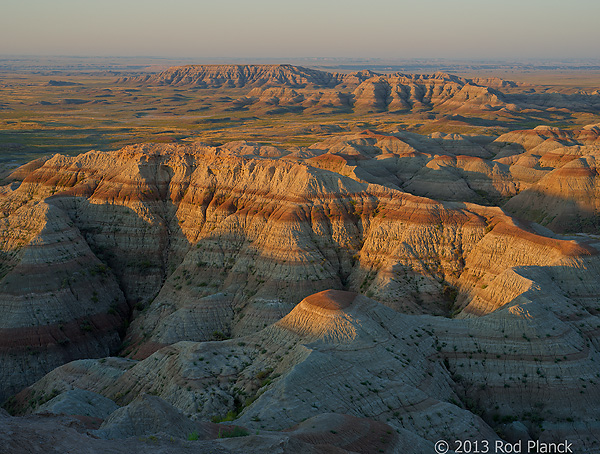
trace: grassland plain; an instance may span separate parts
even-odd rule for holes
[[[7,170],[35,158],[56,153],[74,155],[93,149],[104,151],[118,149],[126,145],[145,142],[156,143],[188,142],[198,140],[212,146],[236,140],[245,140],[282,147],[308,146],[323,138],[369,129],[385,132],[404,130],[426,134],[434,132],[497,135],[516,129],[529,129],[541,124],[570,129],[600,122],[599,112],[554,110],[515,112],[509,114],[493,111],[455,114],[429,107],[413,110],[382,111],[377,109],[356,111],[347,106],[335,106],[310,109],[278,105],[244,106],[231,102],[249,97],[250,88],[206,88],[118,83],[124,72],[52,71],[0,72],[0,164],[5,175]],[[525,82],[502,89],[508,93],[525,93],[529,92],[574,94],[596,90],[597,73],[591,70],[558,74],[530,70],[508,73]],[[487,76],[488,72],[479,73],[469,70],[469,77]],[[325,92],[329,89],[315,88],[308,92]],[[533,85],[537,77],[545,84]]]

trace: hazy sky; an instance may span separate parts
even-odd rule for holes
[[[346,0],[214,0],[0,0],[0,54],[125,56],[285,58],[290,57],[464,58],[483,59],[542,58],[600,58],[600,0],[372,0],[368,1]]]

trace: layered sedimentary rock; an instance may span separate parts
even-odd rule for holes
[[[540,127],[530,130],[510,132],[495,139],[478,136],[433,134],[426,136],[399,131],[393,134],[379,134],[373,131],[328,139],[309,147],[316,155],[308,159],[311,165],[343,174],[355,179],[379,184],[439,200],[450,200],[502,205],[511,214],[540,223],[558,232],[598,232],[597,179],[596,161],[600,147],[600,130],[597,125],[591,125],[579,130],[567,131],[556,128]]]
[[[348,74],[333,73],[289,65],[192,65],[170,68],[160,73],[118,79],[119,85],[170,86],[188,88],[223,88],[238,89],[246,94],[231,102],[234,109],[261,109],[267,106],[294,107],[294,110],[335,108],[350,109],[360,113],[369,112],[435,111],[456,114],[475,112],[498,112],[503,113],[553,111],[565,109],[587,112],[597,112],[600,107],[600,96],[595,92],[590,94],[534,93],[512,93],[516,83],[499,79],[467,79],[444,73],[437,73],[429,75],[396,74],[379,74],[369,71],[362,71]]]
[[[595,410],[585,404],[598,393],[593,365],[597,360],[598,243],[593,235],[562,237],[540,226],[508,217],[502,209],[465,202],[470,196],[488,200],[524,193],[582,158],[561,158],[554,150],[537,155],[550,134],[574,153],[592,153],[597,134],[593,127],[572,133],[541,129],[495,140],[472,136],[361,133],[294,151],[239,142],[216,148],[199,145],[140,145],[109,153],[91,152],[75,157],[55,156],[16,171],[14,183],[2,189],[3,277],[0,284],[3,312],[4,392],[7,397],[68,360],[111,355],[126,337],[121,352],[133,359],[84,359],[58,367],[8,403],[11,410],[29,413],[45,409],[86,407],[65,392],[82,389],[131,407],[114,416],[112,433],[126,433],[137,412],[159,412],[163,402],[138,404],[145,394],[155,395],[192,420],[229,417],[250,430],[282,430],[327,412],[390,423],[395,430],[414,433],[419,449],[450,433],[487,439],[516,419],[531,438],[567,434],[587,449],[595,446],[577,435],[583,426],[595,433]],[[428,171],[457,178],[453,191],[468,188],[452,201],[439,202],[415,195],[427,188]],[[563,404],[564,397],[583,409],[576,424],[569,424],[567,410],[549,411]],[[130,309],[133,321],[125,334],[122,324]],[[530,410],[546,402],[533,417]]]
[[[0,192],[0,395],[15,418],[0,409],[0,441],[11,451],[67,451],[77,444],[92,452],[132,452],[145,442],[154,453],[187,448],[200,452],[432,452],[438,439],[571,441],[576,452],[600,452],[598,398],[600,255],[596,162],[600,145],[600,125],[568,130],[543,126],[493,137],[461,134],[361,131],[341,136],[344,127],[319,121],[301,127],[327,138],[309,146],[283,148],[240,141],[213,147],[200,144],[131,146],[114,152],[40,158],[16,170]],[[568,107],[580,121],[600,111],[600,93],[561,94],[494,79],[466,79],[448,75],[377,74],[369,71],[341,75],[290,66],[220,66],[175,67],[158,75],[120,80],[120,84],[175,87],[174,91],[192,90],[220,112],[254,110],[255,115],[335,112],[375,119],[401,114],[467,123],[466,116],[501,122],[531,114],[556,119]],[[228,96],[214,97],[224,87]]]
[[[454,167],[471,190],[480,182],[477,196],[515,192],[516,183],[509,178],[512,167],[480,157],[493,152],[495,145],[475,138],[451,137],[383,136],[369,132],[333,143],[322,143],[306,151],[303,158],[275,148],[239,143],[220,148],[197,146],[138,146],[111,153],[90,152],[75,158],[57,156],[16,174],[23,182],[3,192],[6,277],[2,282],[13,306],[24,312],[32,293],[18,279],[34,256],[40,275],[35,279],[37,311],[28,309],[29,319],[8,318],[6,328],[53,330],[52,326],[79,326],[83,337],[111,336],[79,356],[95,356],[115,349],[119,342],[117,334],[128,301],[136,314],[128,334],[129,350],[135,357],[144,357],[161,346],[184,340],[214,340],[255,332],[285,316],[300,298],[326,288],[350,289],[368,294],[399,311],[441,314],[450,311],[449,286],[457,286],[462,294],[455,309],[465,307],[472,313],[486,313],[500,307],[523,290],[522,280],[510,277],[515,266],[556,266],[571,258],[595,255],[594,250],[578,243],[547,238],[505,216],[501,210],[466,204],[444,204],[397,191],[400,186],[419,192],[419,175],[434,162]],[[88,271],[76,274],[63,264],[64,280],[52,265],[57,259],[77,267],[87,262]],[[74,333],[63,338],[57,334],[50,335],[63,351],[72,348]],[[35,377],[58,364],[50,363],[47,370],[27,366]],[[435,147],[444,148],[445,158],[430,154]],[[467,151],[479,157],[458,155],[463,142]],[[57,254],[47,243],[58,242],[62,254]],[[499,291],[510,282],[514,292]],[[425,166],[403,165],[405,159]],[[37,343],[24,342],[21,347],[37,347]],[[30,220],[43,219],[39,226]]]
[[[119,332],[128,313],[125,300],[112,271],[95,256],[77,228],[63,211],[38,199],[34,202],[28,202],[3,218],[2,241],[2,277],[0,291],[0,309],[2,316],[0,323],[0,376],[2,383],[0,396],[4,399],[27,383],[38,378],[59,365],[76,358],[105,356],[115,352],[120,344]]]
[[[119,414],[132,410],[148,392],[175,407],[191,421],[229,414],[236,424],[254,430],[280,430],[295,426],[310,431],[305,419],[337,431],[346,414],[388,424],[405,441],[401,452],[421,452],[439,439],[451,436],[492,441],[498,439],[492,427],[503,436],[516,424],[521,430],[520,439],[555,440],[558,436],[567,438],[579,451],[597,452],[597,408],[588,404],[596,400],[599,389],[595,365],[599,359],[596,341],[589,343],[593,318],[555,294],[531,289],[493,313],[481,317],[453,320],[439,317],[403,315],[357,293],[330,290],[306,297],[285,318],[257,333],[221,342],[181,342],[162,349],[142,361],[112,360],[101,374],[98,361],[80,361],[60,367],[17,397],[17,402],[26,405],[30,396],[56,389],[59,394],[75,388],[91,389],[124,405]],[[117,413],[107,421],[120,421]]]
[[[158,418],[145,427],[155,426],[158,420],[165,424],[166,431],[155,432],[145,431],[143,436],[108,439],[99,438],[101,431],[90,431],[86,424],[73,417],[48,415],[20,418],[12,418],[1,415],[0,440],[9,452],[65,452],[77,447],[77,452],[87,454],[123,454],[145,450],[161,454],[188,451],[201,454],[268,453],[293,454],[300,452],[310,454],[334,453],[338,454],[369,453],[375,448],[384,453],[416,452],[433,449],[433,445],[408,432],[403,432],[401,437],[390,426],[384,423],[339,414],[321,415],[307,420],[287,432],[260,431],[250,434],[246,429],[228,425],[204,424],[215,429],[209,438],[198,428],[200,424],[189,421],[181,427],[174,424],[183,422],[172,416],[178,415],[177,410],[163,402],[165,412],[159,415],[149,412],[141,414],[138,423],[151,415]],[[189,424],[196,429],[182,437],[177,430]],[[124,423],[120,428],[126,428]]]
[[[190,86],[208,88],[233,87],[246,87],[282,85],[293,87],[322,86],[335,85],[338,81],[333,74],[317,70],[289,65],[191,65],[180,67],[174,67],[155,75],[147,75],[134,78],[123,78],[118,81],[122,83],[140,83],[156,85]]]
[[[282,430],[324,413],[346,414],[385,421],[402,433],[411,433],[418,446],[425,446],[447,429],[437,423],[442,414],[449,418],[453,433],[470,433],[478,439],[494,438],[495,434],[482,420],[448,401],[459,399],[452,389],[449,375],[440,367],[441,357],[436,356],[433,337],[395,312],[363,296],[348,292],[326,291],[307,298],[282,320],[258,333],[234,340],[204,343],[182,342],[158,351],[111,380],[94,380],[94,389],[125,406],[144,393],[157,395],[193,419],[205,420],[224,411],[243,411],[235,423],[253,430]],[[76,364],[65,366],[54,371],[18,399],[23,399],[34,390],[39,393],[50,387],[62,391],[90,383],[95,366],[88,362],[75,376],[70,371]],[[419,343],[406,342],[403,338],[414,332],[419,335]]]
[[[37,408],[36,414],[76,415],[81,417],[90,418],[89,422],[94,419],[100,423],[119,408],[112,400],[93,392],[78,388],[59,394]]]

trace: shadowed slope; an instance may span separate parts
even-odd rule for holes
[[[564,435],[581,451],[599,453],[596,443],[598,408],[590,404],[600,393],[595,364],[600,360],[593,325],[595,316],[574,318],[580,309],[552,290],[531,289],[492,314],[464,320],[400,314],[364,296],[335,291],[325,292],[304,299],[286,318],[256,334],[220,342],[181,342],[158,351],[143,361],[109,360],[104,372],[98,360],[79,361],[58,368],[18,396],[18,402],[25,402],[35,395],[46,395],[51,388],[60,393],[75,388],[91,389],[116,400],[120,405],[129,405],[144,393],[155,394],[193,419],[202,420],[228,412],[228,418],[251,430],[282,430],[299,423],[295,431],[306,441],[317,444],[334,444],[347,448],[355,442],[360,451],[361,427],[372,423],[349,419],[343,414],[385,422],[411,442],[402,452],[418,452],[449,433],[474,439],[495,440],[493,428],[503,431],[505,421],[519,421],[525,438],[549,441]],[[326,321],[340,319],[355,332],[340,341],[338,326]],[[310,418],[320,422],[317,429],[302,421]],[[324,323],[329,334],[316,330]],[[359,424],[351,431],[343,428],[347,425]],[[535,277],[543,282],[543,272]]]
[[[500,209],[462,203],[440,203],[361,179],[314,167],[312,161],[280,159],[286,152],[239,144],[224,147],[146,145],[109,153],[90,152],[73,159],[58,155],[31,169],[18,187],[5,188],[2,199],[5,226],[3,291],[14,301],[27,300],[25,287],[18,285],[20,271],[35,254],[39,277],[35,284],[50,296],[67,291],[52,265],[37,252],[52,250],[31,240],[39,231],[28,214],[47,205],[42,217],[56,219],[73,231],[67,235],[45,229],[40,237],[60,244],[60,260],[76,265],[79,255],[92,265],[91,272],[107,289],[88,296],[71,285],[76,298],[88,298],[92,303],[85,314],[47,317],[51,306],[40,305],[41,320],[72,327],[80,325],[83,332],[113,332],[110,347],[115,349],[120,318],[113,316],[125,307],[109,271],[113,273],[134,311],[125,353],[143,359],[161,347],[181,340],[196,341],[216,340],[256,332],[286,316],[303,297],[330,288],[367,294],[396,310],[417,313],[447,314],[465,308],[465,313],[481,315],[494,311],[530,288],[531,282],[514,267],[575,267],[587,256],[595,264],[597,251],[583,241],[565,241],[541,234],[530,226],[510,219]],[[299,332],[343,342],[353,339],[356,327],[348,317],[342,293],[328,293],[314,303],[306,300],[286,323]],[[362,142],[344,143],[344,156],[377,165],[380,151],[399,140],[369,132],[359,137]],[[581,277],[586,296],[598,291],[594,277],[584,273]],[[66,315],[69,299],[61,299],[53,310]],[[310,324],[317,315],[327,323]],[[5,328],[25,330],[18,322]],[[27,329],[40,325],[35,318]]]

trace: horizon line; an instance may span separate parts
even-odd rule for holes
[[[14,54],[0,53],[0,58],[68,58],[91,59],[142,59],[165,60],[226,60],[233,61],[237,60],[302,61],[313,60],[317,61],[364,62],[374,61],[391,63],[396,62],[466,62],[489,63],[508,63],[559,62],[563,63],[572,62],[594,62],[600,64],[600,57],[588,57],[590,58],[559,56],[550,58],[546,57],[517,57],[511,58],[493,57],[444,57],[440,56],[434,57],[371,57],[365,56],[355,57],[333,56],[324,57],[310,56],[297,57],[271,56],[202,56],[198,57],[192,56],[143,55],[92,55],[70,54]]]

